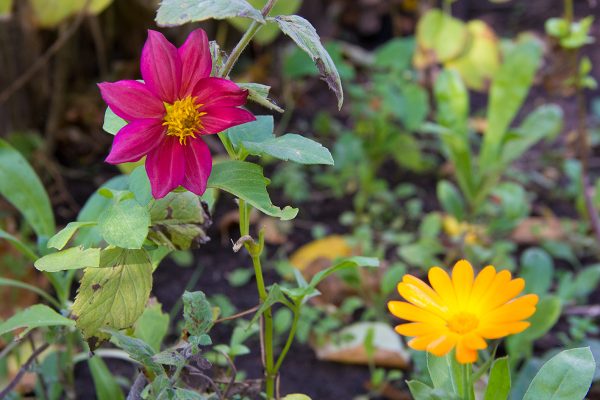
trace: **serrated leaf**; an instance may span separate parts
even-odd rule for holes
[[[278,16],[267,19],[270,21],[275,21],[279,26],[283,33],[287,35],[304,51],[309,55],[319,70],[321,77],[325,81],[336,96],[338,100],[338,110],[342,107],[344,96],[340,77],[335,64],[327,51],[322,44],[320,38],[312,25],[305,19],[296,15],[290,15],[286,16]]]
[[[54,272],[65,270],[88,268],[98,268],[100,264],[100,249],[96,248],[91,248],[85,249],[81,246],[78,246],[46,255],[34,262],[34,267],[41,271]]]
[[[280,113],[285,111],[281,108],[271,100],[268,97],[270,89],[270,86],[260,84],[256,83],[239,83],[238,86],[248,90],[248,100],[253,101],[268,109],[274,110]]]
[[[38,327],[59,326],[71,326],[76,325],[74,321],[61,315],[46,305],[36,304],[24,310],[20,311],[5,321],[0,324],[0,336],[19,328],[26,328],[24,332],[22,332],[20,336],[24,336],[31,330]]]
[[[126,200],[115,199],[108,208],[103,211],[98,220],[98,225],[102,236],[105,241],[110,244],[118,247],[132,249],[137,249],[141,248],[148,234],[150,222],[150,216],[147,209],[143,207],[134,199],[124,199]]]
[[[196,22],[211,19],[226,19],[234,17],[241,17],[250,18],[263,24],[265,21],[261,13],[244,0],[229,0],[225,2],[218,0],[163,0],[160,5],[157,12],[156,21],[159,26],[175,26],[182,25],[189,22]]]
[[[282,136],[259,142],[244,141],[243,145],[246,150],[252,154],[257,155],[268,155],[286,161],[293,161],[302,164],[318,164],[333,165],[334,162],[329,150],[317,142],[300,135],[288,133]]]
[[[42,183],[35,172],[24,157],[20,153],[4,140],[0,138],[0,194],[4,197],[23,215],[25,219],[34,230],[38,237],[49,237],[53,235],[55,230],[55,222],[50,201]]]
[[[75,221],[67,224],[67,226],[50,238],[47,244],[47,248],[54,248],[58,250],[63,249],[79,228],[88,226],[92,226],[96,225],[96,221],[88,222],[83,222]]]
[[[73,307],[72,312],[76,319],[77,327],[82,330],[85,338],[97,336],[102,328],[123,329],[131,327],[143,312],[149,297],[152,284],[152,266],[146,252],[143,257],[139,251],[120,249],[121,253],[116,256],[113,252],[106,262],[106,268],[85,269]]]
[[[179,192],[172,192],[162,199],[155,201],[150,209],[151,221],[151,227],[148,237],[149,240],[161,246],[165,246],[172,250],[186,250],[192,248],[197,248],[202,244],[210,240],[206,232],[212,222],[206,208],[199,197],[193,193],[189,192],[177,193]]]
[[[577,348],[563,351],[546,362],[532,381],[522,400],[529,400],[550,399],[557,400],[581,400],[585,398],[592,382],[596,366],[594,359],[589,347],[584,348]]]
[[[201,336],[207,334],[210,330],[213,324],[213,312],[212,307],[206,298],[205,294],[201,291],[191,292],[185,291],[182,297],[184,308],[185,327],[191,336]]]
[[[297,215],[298,209],[287,206],[282,209],[272,204],[266,189],[269,180],[264,177],[262,167],[252,163],[241,161],[226,161],[214,165],[211,175],[208,181],[208,187],[224,190],[246,201],[253,206],[264,213],[271,216],[277,217],[283,220],[291,220]]]

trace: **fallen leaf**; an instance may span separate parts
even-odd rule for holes
[[[560,220],[555,217],[530,217],[523,220],[514,230],[511,235],[512,240],[520,244],[536,244],[544,240],[549,240],[556,241],[564,239],[566,235],[565,231]]]

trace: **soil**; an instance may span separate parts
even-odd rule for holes
[[[88,67],[81,67],[85,81],[79,79],[69,96],[83,99],[97,108],[95,116],[85,121],[81,107],[75,107],[76,122],[62,121],[71,130],[56,137],[54,157],[64,188],[52,187],[55,193],[65,193],[55,205],[59,223],[65,223],[72,219],[87,197],[104,181],[118,173],[116,169],[101,162],[109,147],[111,138],[100,131],[102,106],[97,95],[89,86],[99,78],[92,56],[90,61],[82,62]],[[225,279],[228,273],[240,267],[250,268],[249,259],[243,252],[236,254],[232,252],[229,237],[223,237],[215,223],[209,232],[212,240],[194,253],[194,267],[182,268],[167,260],[155,272],[153,294],[163,306],[163,310],[170,310],[175,306],[196,268],[202,268],[200,279],[191,290],[203,290],[207,295],[225,294],[240,311],[257,305],[257,295],[253,280],[242,287],[232,288]],[[330,363],[318,361],[310,347],[295,342],[284,364],[281,382],[281,393],[303,392],[316,400],[340,399],[345,400],[365,392],[370,373],[366,367]],[[500,33],[509,36],[528,28],[542,33],[545,19],[560,13],[562,2],[558,0],[542,0],[496,4],[479,0],[458,0],[454,6],[455,14],[463,19],[482,18]],[[355,30],[342,23],[338,26],[329,23],[331,10],[318,0],[305,0],[301,13],[315,24],[324,37],[338,37],[371,50],[394,35],[389,16],[383,11],[376,14],[371,25]],[[135,26],[138,31],[126,44],[113,44],[115,49],[110,62],[120,66],[120,75],[135,74],[136,66],[119,60],[134,60],[144,38],[144,28],[153,26],[151,14],[142,12],[133,17],[123,17],[130,6],[123,0],[118,0],[110,17]],[[351,198],[338,201],[321,201],[307,202],[301,206],[300,218],[305,221],[316,221],[330,229],[330,233],[346,233],[337,220],[340,213],[351,208]],[[549,94],[537,87],[530,97],[524,110],[530,110],[541,103],[555,102],[564,108],[566,118],[564,132],[576,127],[575,110],[571,99]],[[303,125],[302,117],[309,117],[322,106],[334,111],[333,98],[323,85],[314,85],[311,94],[317,100],[300,111],[294,123]],[[90,373],[83,362],[76,372],[78,393],[81,399],[94,399]],[[256,352],[238,358],[238,367],[248,372],[248,378],[260,378],[261,372],[260,354]],[[310,240],[310,230],[296,226],[286,245],[287,249],[294,249]],[[396,169],[387,169],[384,176],[393,182],[406,181],[421,184],[432,176],[407,176]],[[133,378],[136,371],[130,364],[110,360],[108,364],[114,373]],[[236,206],[232,198],[225,196],[218,204],[214,221]],[[577,2],[576,15],[599,14],[600,9],[585,2]],[[214,343],[227,342],[229,338],[229,329],[217,326],[212,334]],[[361,7],[354,0],[336,2],[349,16]],[[551,206],[560,215],[574,215],[573,206],[557,202]],[[425,199],[426,209],[438,209],[434,190],[428,190]],[[586,50],[596,65],[600,65],[599,44],[593,44]],[[266,279],[270,284],[278,279],[276,273],[267,264]],[[530,154],[526,162],[537,163],[540,149]],[[553,194],[536,187],[540,197],[551,198]],[[476,95],[473,103],[475,108],[485,105]],[[558,143],[561,149],[567,147],[566,134]],[[287,202],[275,196],[275,204],[283,204]],[[89,41],[90,37],[84,37],[78,43]],[[230,238],[236,238],[237,234],[232,230]],[[592,297],[597,300],[600,293],[595,293]],[[40,121],[38,129],[43,130],[44,126]],[[407,14],[408,26],[412,19]],[[254,49],[260,55],[261,49]],[[597,27],[594,35],[598,38]]]

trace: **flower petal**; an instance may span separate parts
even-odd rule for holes
[[[441,326],[420,322],[414,322],[412,323],[408,323],[397,325],[394,330],[401,335],[408,336],[419,336],[428,335],[436,333],[440,333],[448,330],[439,327]]]
[[[526,321],[517,321],[515,322],[511,322],[499,324],[491,324],[487,326],[483,326],[477,329],[476,333],[487,339],[495,339],[514,334],[522,332],[530,326],[530,323]]]
[[[428,277],[429,281],[433,289],[437,292],[449,309],[453,310],[457,310],[457,305],[456,294],[451,280],[449,276],[446,271],[439,267],[434,267],[429,270]]]
[[[454,334],[448,333],[450,334],[440,336],[439,338],[433,341],[427,346],[426,350],[431,353],[438,357],[444,356],[454,347],[457,342],[458,337]]]
[[[202,195],[206,189],[207,181],[210,175],[212,168],[212,157],[208,147],[200,137],[189,141],[184,150],[185,154],[185,177],[183,182],[183,186],[190,191],[198,195]]]
[[[513,299],[521,293],[525,287],[525,281],[521,278],[517,278],[508,282],[501,291],[497,293],[495,297],[488,303],[491,310],[492,309],[498,307]]]
[[[484,313],[488,312],[492,309],[490,306],[499,295],[503,292],[504,288],[508,283],[511,279],[511,275],[510,271],[506,270],[502,270],[496,274],[493,281],[485,293],[482,295],[474,306],[475,306],[477,310]]]
[[[162,101],[153,94],[146,85],[140,82],[132,80],[123,80],[113,83],[107,82],[99,83],[98,85],[103,99],[115,114],[128,121],[145,118],[162,118],[165,113],[165,108]]]
[[[465,260],[459,260],[454,266],[452,272],[452,281],[456,295],[458,306],[462,308],[467,306],[474,280],[474,272],[470,263]]]
[[[177,50],[182,64],[181,85],[179,92],[180,99],[189,96],[196,85],[201,79],[209,77],[212,69],[212,60],[207,36],[204,30],[199,28],[190,33],[184,44]]]
[[[483,315],[481,320],[485,324],[492,324],[506,322],[518,321],[530,317],[536,310],[535,306],[538,300],[538,296],[534,294],[529,294],[511,301]]]
[[[146,162],[146,169],[150,181],[153,197],[159,199],[167,195],[169,192],[182,184],[184,180],[185,168],[185,161],[183,147],[175,137],[165,137],[160,144],[153,151],[149,153]]]
[[[487,344],[485,340],[479,335],[475,333],[472,332],[464,336],[462,340],[466,347],[474,350],[478,350],[487,348]]]
[[[119,130],[114,139],[111,150],[105,161],[111,164],[117,164],[127,162],[133,162],[137,161],[150,152],[162,142],[164,129],[160,119],[138,119],[131,122]]]
[[[493,281],[496,275],[496,271],[494,267],[490,265],[481,270],[475,279],[473,285],[470,298],[470,307],[477,307],[480,300],[487,292]]]
[[[429,335],[416,337],[408,341],[407,345],[411,348],[415,350],[419,350],[422,351],[426,350],[428,345],[440,337],[440,335],[438,334],[431,334],[433,335]]]
[[[210,77],[199,80],[194,88],[192,93],[198,103],[203,104],[204,108],[213,107],[235,107],[244,105],[248,96],[248,91],[241,88],[235,83],[227,79],[214,77]]]
[[[477,360],[477,351],[467,347],[463,337],[463,339],[459,340],[456,347],[456,358],[458,362],[462,364],[473,363]]]
[[[150,90],[154,93],[163,101],[168,103],[172,103],[176,100],[179,93],[179,88],[181,80],[182,67],[177,48],[166,39],[162,33],[148,29],[148,38],[143,48],[140,62],[141,72],[144,81]]]
[[[446,313],[446,308],[437,303],[428,293],[423,291],[416,286],[405,282],[401,282],[397,285],[397,289],[400,295],[409,302],[419,307],[427,310],[443,318]]]
[[[428,311],[415,306],[412,304],[400,301],[388,301],[388,307],[391,313],[397,317],[408,321],[423,322],[441,326],[442,327],[446,326],[446,321],[438,316]]]
[[[243,109],[232,107],[214,107],[210,108],[203,108],[199,110],[207,113],[201,117],[201,120],[203,127],[199,133],[202,135],[213,134],[221,132],[231,127],[256,120],[253,114]]]

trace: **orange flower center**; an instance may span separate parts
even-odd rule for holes
[[[166,135],[171,136],[175,136],[179,138],[180,144],[185,145],[188,137],[196,138],[195,134],[203,128],[201,117],[207,113],[197,110],[203,105],[195,103],[196,98],[191,96],[176,101],[172,104],[165,104],[166,113],[162,125],[167,127]]]
[[[474,315],[470,313],[466,312],[460,312],[455,314],[452,318],[448,320],[447,325],[450,330],[456,333],[461,334],[465,334],[477,328],[479,323],[478,318]]]

